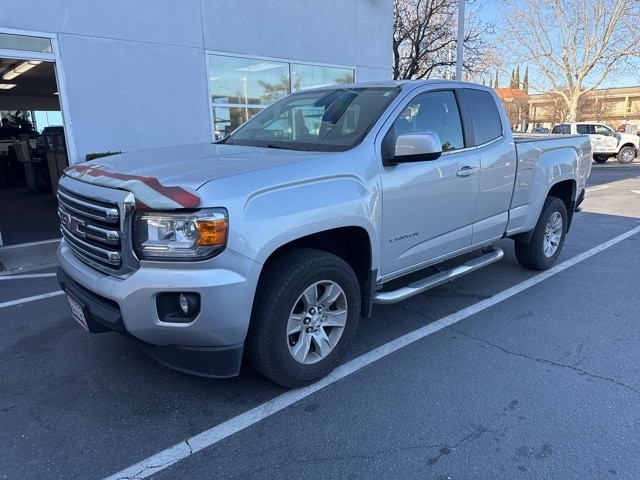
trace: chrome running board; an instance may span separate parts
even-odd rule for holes
[[[481,256],[449,270],[442,271],[417,281],[413,282],[406,286],[392,291],[374,293],[373,298],[373,302],[379,304],[391,304],[399,302],[408,298],[472,272],[499,260],[504,256],[504,252],[499,248],[491,246],[484,249],[485,253]]]

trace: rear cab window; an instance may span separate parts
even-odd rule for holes
[[[503,127],[499,110],[493,96],[488,92],[481,90],[466,88],[465,93],[469,107],[472,120],[476,146],[480,146],[491,142],[501,137],[503,133]]]

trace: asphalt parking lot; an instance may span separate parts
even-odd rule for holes
[[[190,376],[162,367],[116,334],[89,335],[76,325],[55,280],[54,242],[0,250],[0,259],[8,269],[0,277],[0,423],[0,479],[187,478],[305,478],[548,479],[640,479],[640,333],[638,291],[640,278],[640,167],[634,165],[594,167],[583,212],[576,216],[558,265],[544,274],[521,269],[514,257],[510,240],[501,242],[506,259],[470,275],[393,306],[376,306],[373,318],[362,323],[346,362],[334,375],[307,389],[288,391],[273,385],[246,366],[236,379],[214,380]]]

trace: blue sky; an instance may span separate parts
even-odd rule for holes
[[[484,3],[484,8],[480,11],[482,20],[489,22],[493,22],[498,28],[500,24],[500,16],[501,6],[499,0],[479,0],[479,3]],[[640,85],[640,78],[636,75],[630,75],[626,76],[610,76],[600,88],[615,87],[619,87]],[[503,83],[509,79],[503,75]],[[511,71],[511,67],[507,67],[507,74]],[[467,3],[467,8],[469,8],[468,1]],[[520,70],[523,70],[522,65]]]

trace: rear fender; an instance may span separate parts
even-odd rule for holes
[[[591,151],[588,143],[569,145],[558,142],[542,140],[538,142],[530,142],[517,145],[518,149],[519,165],[507,232],[507,236],[512,236],[533,230],[541,212],[545,199],[550,195],[556,196],[564,201],[568,210],[577,203],[578,192],[582,190],[590,172],[591,160]],[[565,140],[569,137],[563,137],[557,140]]]

